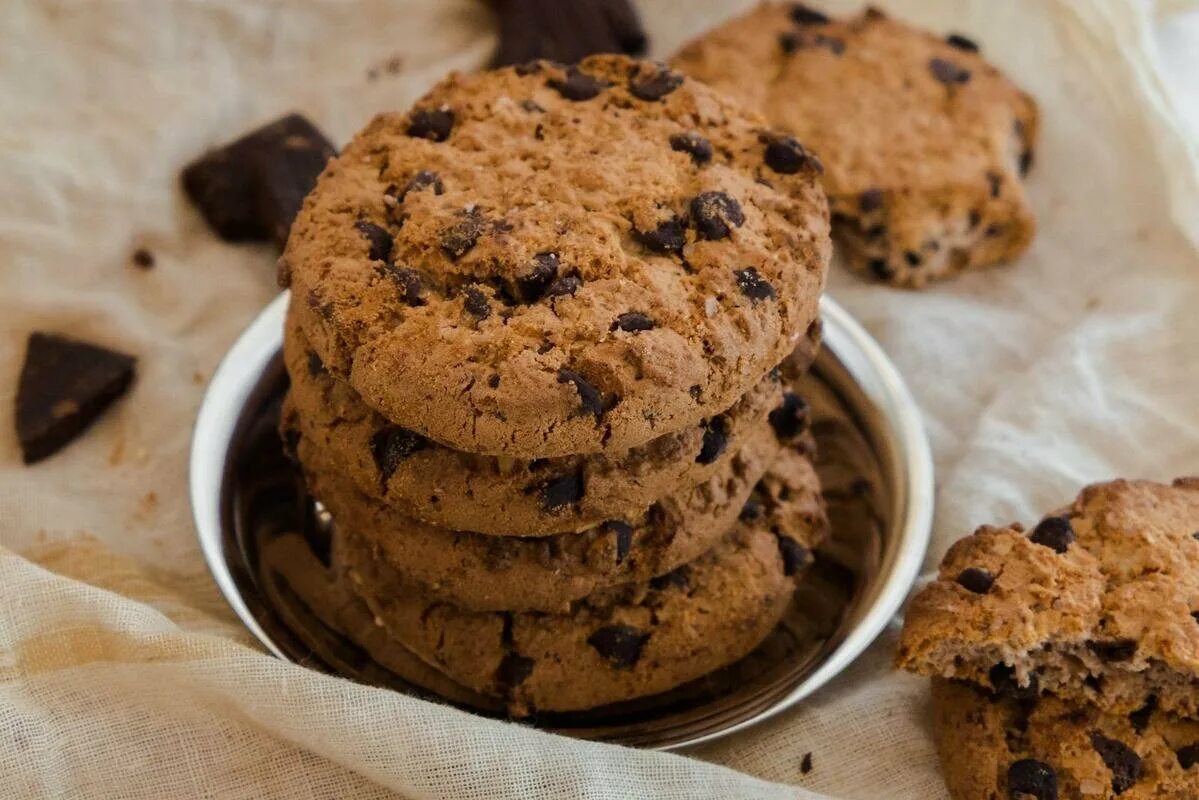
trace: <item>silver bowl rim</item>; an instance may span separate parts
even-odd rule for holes
[[[826,294],[821,301],[824,345],[835,354],[888,426],[889,442],[879,457],[890,461],[889,473],[898,477],[899,485],[892,488],[893,517],[875,581],[858,606],[859,619],[817,668],[807,675],[794,690],[769,708],[736,724],[658,749],[686,748],[727,736],[779,714],[815,692],[852,663],[872,643],[898,611],[920,571],[931,536],[934,483],[932,458],[919,410],[896,367],[866,330],[837,302]],[[263,371],[281,347],[284,318],[289,295],[284,291],[262,310],[230,348],[210,380],[195,423],[189,465],[190,497],[201,550],[218,588],[242,623],[269,652],[284,660],[291,660],[263,629],[242,596],[224,556],[221,499],[229,448],[243,409]]]

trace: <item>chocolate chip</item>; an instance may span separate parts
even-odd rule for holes
[[[440,237],[441,250],[452,260],[456,261],[468,252],[475,246],[483,231],[484,221],[482,214],[475,208],[466,211],[460,212],[456,221],[442,231]]]
[[[535,663],[534,659],[526,657],[513,653],[508,653],[502,660],[497,670],[496,681],[502,690],[509,691],[517,687],[527,679],[533,670]]]
[[[149,270],[153,268],[155,264],[155,258],[152,252],[145,248],[138,248],[133,253],[131,257],[132,263],[141,270]]]
[[[426,188],[432,188],[435,195],[442,195],[444,191],[444,184],[437,173],[427,170],[420,170],[408,181],[396,197],[398,202],[403,202],[409,193],[415,191],[420,191]]]
[[[870,213],[879,209],[883,206],[884,198],[883,192],[877,188],[871,188],[864,191],[859,195],[858,200],[859,209],[861,213]]]
[[[988,172],[986,176],[990,187],[990,196],[997,199],[1000,195],[1002,187],[1002,176],[995,173]]]
[[[573,101],[584,101],[594,98],[611,85],[606,81],[587,74],[574,67],[568,67],[563,78],[552,77],[547,81],[547,85],[559,93],[563,98]]]
[[[789,15],[793,22],[800,25],[815,25],[826,24],[831,21],[827,15],[819,11],[800,3],[793,3],[789,10]]]
[[[688,153],[696,165],[702,165],[708,163],[713,157],[713,147],[707,139],[693,132],[672,135],[668,140],[673,151]]]
[[[947,60],[939,58],[932,58],[929,62],[929,68],[934,78],[947,86],[963,85],[971,79],[971,71]]]
[[[688,566],[684,564],[669,572],[659,576],[652,578],[649,582],[651,588],[658,591],[662,591],[668,588],[674,588],[685,590],[689,587],[689,570]]]
[[[477,285],[469,285],[463,290],[464,304],[464,309],[470,314],[480,320],[488,318],[492,312],[490,304],[486,296]]]
[[[626,522],[615,520],[609,520],[602,525],[605,530],[613,533],[615,537],[615,552],[617,564],[623,563],[631,549],[633,538],[633,527]]]
[[[520,299],[527,304],[535,302],[544,296],[550,287],[556,280],[559,268],[559,257],[557,253],[551,252],[544,252],[534,255],[532,271],[515,279]]]
[[[972,209],[968,214],[968,224],[971,229],[975,228],[980,224],[982,217],[980,212],[976,209]]]
[[[548,480],[542,483],[540,487],[543,510],[552,513],[559,511],[569,505],[576,503],[582,498],[584,491],[584,480],[581,472],[572,472]]]
[[[917,252],[909,250],[904,253],[905,260],[909,266],[915,268],[921,266],[922,262],[922,256]]]
[[[867,268],[878,280],[888,280],[894,276],[894,272],[891,269],[886,259],[880,258],[875,258],[867,261]]]
[[[737,285],[742,294],[754,301],[773,299],[777,297],[774,287],[752,267],[733,271]]]
[[[562,277],[552,283],[548,288],[546,292],[546,296],[552,298],[574,295],[582,285],[582,280],[576,275],[571,274]]]
[[[1028,175],[1033,164],[1034,158],[1033,150],[1031,148],[1023,151],[1020,156],[1018,168],[1021,176],[1024,177]]]
[[[25,465],[41,461],[63,448],[88,428],[106,409],[127,392],[134,378],[136,359],[132,356],[92,344],[53,334],[34,332],[29,336],[24,363],[18,381],[15,413],[17,434]]]
[[[455,113],[446,107],[437,109],[416,109],[410,113],[406,134],[411,137],[427,139],[436,142],[443,142],[448,138],[455,122]]]
[[[654,229],[646,231],[634,229],[633,234],[635,239],[652,252],[663,254],[677,253],[681,251],[686,243],[685,228],[684,222],[677,218],[673,217],[661,223]]]
[[[1019,700],[1035,700],[1039,694],[1039,680],[1036,673],[1030,673],[1027,686],[1021,686],[1017,680],[1014,667],[999,662],[989,670],[988,677],[992,690],[996,695],[1010,697]]]
[[[796,540],[787,536],[779,535],[777,539],[778,546],[783,565],[784,575],[790,577],[796,574],[811,561],[811,551]]]
[[[779,44],[784,54],[790,55],[796,52],[801,46],[801,40],[798,33],[791,31],[787,31],[779,34],[778,39]]]
[[[592,414],[598,419],[603,413],[603,405],[601,393],[582,376],[576,372],[563,368],[557,372],[557,383],[562,384],[568,383],[572,384],[579,398],[580,403],[577,414]]]
[[[784,442],[792,441],[807,429],[809,421],[809,407],[806,401],[796,393],[787,390],[783,397],[782,403],[768,414],[768,418],[777,438]]]
[[[969,567],[961,572],[955,579],[956,583],[973,593],[982,595],[988,593],[992,587],[995,579],[994,575],[985,569],[974,567]]]
[[[800,768],[801,774],[806,775],[810,773],[813,767],[813,755],[811,751],[804,754],[801,760]]]
[[[618,329],[622,331],[634,333],[651,330],[656,327],[654,321],[645,314],[640,312],[633,311],[620,314],[612,324],[610,329],[614,331]]]
[[[968,52],[977,53],[980,49],[978,44],[971,39],[963,35],[955,33],[951,33],[946,38],[946,43],[957,49]]]
[[[740,227],[746,221],[739,202],[723,191],[706,191],[693,198],[690,204],[691,221],[700,237],[707,240],[720,240],[728,237],[733,227]]]
[[[387,274],[396,285],[402,302],[413,307],[422,306],[426,303],[422,296],[423,290],[423,283],[419,273],[410,268],[388,265]]]
[[[752,522],[760,518],[764,511],[764,507],[761,498],[755,494],[751,494],[744,504],[742,509],[739,514],[739,520],[743,522]]]
[[[823,169],[817,158],[811,154],[794,137],[774,136],[765,138],[766,144],[764,158],[766,165],[775,172],[782,174],[795,174],[807,168],[821,173]]]
[[[306,364],[309,375],[313,377],[317,377],[326,373],[326,367],[318,354],[311,350],[306,352]]]
[[[1011,764],[1008,770],[1008,791],[1011,798],[1020,798],[1022,794],[1028,796],[1027,800],[1057,800],[1058,796],[1056,772],[1047,763],[1033,759],[1021,759]]]
[[[1086,642],[1087,647],[1103,662],[1121,662],[1130,660],[1137,653],[1138,643],[1132,639],[1107,640],[1109,641],[1090,640]]]
[[[1187,770],[1199,763],[1199,742],[1182,747],[1177,750],[1176,754],[1179,764],[1182,769]]]
[[[683,84],[684,78],[680,74],[664,68],[660,68],[651,75],[637,78],[630,83],[628,91],[636,97],[645,101],[656,101],[671,93]]]
[[[1143,706],[1135,711],[1131,712],[1128,716],[1129,720],[1137,734],[1142,734],[1147,728],[1153,714],[1157,708],[1157,697],[1154,695],[1150,695]]]
[[[1199,611],[1196,611],[1191,613],[1192,618],[1197,622],[1195,623],[1199,623]]]
[[[1140,779],[1143,767],[1141,758],[1134,750],[1122,742],[1107,737],[1098,732],[1091,732],[1091,744],[1112,774],[1111,783],[1114,794],[1120,795]]]
[[[498,374],[493,374],[488,377],[487,382],[488,386],[493,389],[498,388],[501,382],[501,376]]]
[[[696,463],[703,465],[708,465],[714,462],[727,448],[729,441],[728,420],[721,414],[703,423],[703,435],[701,449],[696,459]]]
[[[587,639],[588,643],[606,660],[616,668],[632,668],[640,658],[644,647],[651,635],[627,625],[615,624],[599,628]]]
[[[388,425],[376,432],[370,439],[370,450],[380,474],[384,488],[401,462],[429,445],[427,439],[414,431],[395,425]]]
[[[1065,517],[1056,516],[1044,518],[1035,528],[1030,537],[1031,542],[1051,548],[1060,554],[1065,553],[1075,537],[1070,520]]]
[[[864,233],[869,239],[879,239],[885,237],[888,231],[886,224],[880,223],[867,228]]]
[[[368,258],[373,261],[390,262],[393,243],[393,237],[387,230],[376,224],[366,220],[359,220],[355,222],[355,227],[368,243]]]

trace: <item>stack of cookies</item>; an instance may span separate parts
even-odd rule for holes
[[[826,526],[806,428],[806,403],[789,388],[813,357],[818,332],[817,307],[829,256],[828,211],[819,183],[820,163],[800,144],[706,87],[655,64],[603,55],[570,67],[543,62],[444,80],[406,114],[381,114],[327,167],[292,228],[279,273],[291,290],[284,354],[291,383],[281,427],[314,495],[333,516],[332,565],[340,581],[367,605],[388,637],[458,685],[503,701],[514,714],[585,709],[667,691],[749,654],[777,624]]]
[[[933,678],[934,731],[948,787],[955,800],[1094,798],[1154,798],[1188,800],[1199,797],[1199,477],[1167,484],[1119,480],[1087,487],[1071,505],[1041,520],[1031,532],[1019,526],[983,527],[948,550],[937,579],[914,597],[907,614],[898,655],[899,666]]]

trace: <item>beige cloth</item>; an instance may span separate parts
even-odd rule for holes
[[[14,798],[317,797],[497,798],[814,797],[785,783],[840,798],[943,798],[927,728],[924,682],[889,672],[890,631],[852,668],[800,708],[765,726],[691,753],[702,760],[575,742],[334,679],[267,657],[249,641],[207,578],[195,541],[186,494],[187,437],[207,378],[238,332],[274,294],[272,254],[267,246],[229,246],[212,237],[176,190],[177,169],[204,147],[293,108],[305,111],[342,142],[377,109],[403,107],[449,68],[479,66],[491,47],[489,21],[476,0],[281,3],[262,0],[15,0],[4,7],[0,44],[0,381],[14,385],[26,333],[38,327],[93,338],[140,355],[140,378],[131,396],[69,450],[34,468],[21,467],[6,402],[0,411],[0,638],[0,794]],[[1151,3],[1127,0],[895,0],[881,5],[914,21],[977,35],[990,55],[1039,98],[1044,112],[1044,140],[1030,185],[1042,232],[1023,262],[915,294],[867,285],[836,269],[831,290],[882,342],[906,376],[925,416],[940,476],[933,556],[981,522],[1031,519],[1071,497],[1082,483],[1117,475],[1162,478],[1199,470],[1199,189],[1195,140],[1184,135],[1159,75]],[[745,2],[640,0],[660,56]],[[143,273],[127,263],[138,244],[155,252],[156,268]],[[810,751],[814,769],[802,775],[800,761]]]

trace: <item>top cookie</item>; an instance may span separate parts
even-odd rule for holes
[[[280,268],[281,280],[291,285],[300,323],[324,364],[391,421],[456,449],[486,454],[531,457],[624,450],[727,409],[788,354],[815,319],[829,254],[827,206],[817,180],[820,165],[797,141],[772,133],[761,119],[709,89],[655,64],[599,55],[568,69],[547,62],[445,79],[408,113],[380,114],[327,168],[294,225]]]
[[[899,666],[927,675],[962,679],[1002,692],[1024,688],[1030,695],[1043,691],[1124,714],[1142,708],[1152,699],[1162,710],[1199,717],[1199,512],[1199,478],[1185,478],[1168,485],[1120,480],[1088,487],[1066,511],[1043,519],[1029,535],[1021,527],[983,528],[952,546],[941,565],[939,579],[924,588],[913,600],[907,613],[897,659]]]
[[[688,44],[671,60],[674,67],[725,92],[810,146],[823,162],[835,235],[851,265],[897,284],[915,286],[969,268],[1011,259],[1028,247],[1034,232],[1034,223],[1021,181],[1031,163],[1038,124],[1036,104],[979,55],[976,43],[959,35],[941,38],[892,20],[873,8],[855,17],[835,20],[801,4],[765,4]]]

